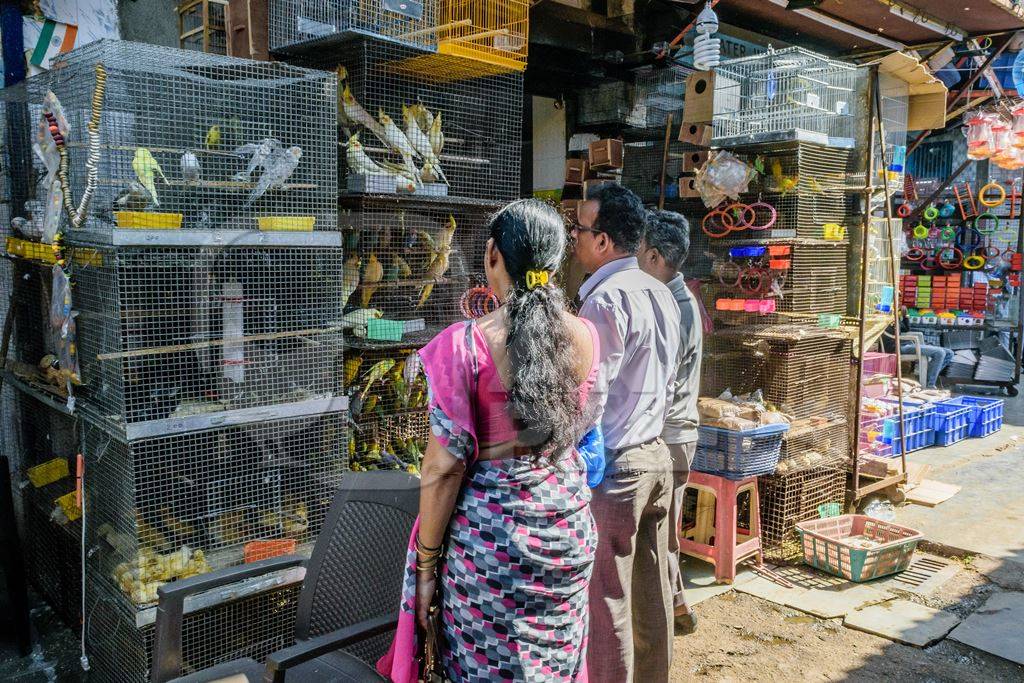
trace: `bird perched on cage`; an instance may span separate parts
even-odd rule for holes
[[[363,389],[359,395],[360,399],[365,400],[369,392],[372,385],[379,380],[383,379],[395,365],[395,359],[387,358],[375,363],[364,376],[366,380]]]
[[[168,182],[160,165],[147,148],[140,147],[136,149],[132,162],[132,168],[139,182],[147,191],[151,197],[154,205],[159,206],[159,202],[155,184],[156,175],[159,175],[165,184]]]
[[[342,88],[341,106],[343,114],[351,121],[368,129],[385,144],[389,144],[386,138],[384,129],[360,104],[353,95],[347,83]]]
[[[180,163],[182,175],[185,181],[193,184],[198,183],[201,171],[201,166],[197,157],[192,151],[186,151],[181,157]]]
[[[143,210],[152,203],[152,197],[146,189],[138,181],[131,181],[128,186],[120,191],[113,201],[113,210],[118,211],[139,211]]]
[[[362,276],[361,307],[367,308],[371,299],[378,288],[377,284],[382,280],[384,274],[382,265],[374,252],[369,258]]]
[[[281,188],[294,172],[297,167],[302,156],[302,149],[297,146],[291,146],[276,153],[268,162],[262,175],[244,205],[246,207],[250,206],[271,188]]]
[[[402,157],[404,167],[412,176],[417,184],[421,184],[418,171],[413,160],[420,155],[413,147],[409,140],[389,115],[381,109],[379,113],[379,119],[384,131],[385,141],[388,146]]]
[[[220,144],[222,135],[220,126],[215,124],[210,127],[207,131],[204,142],[207,149],[212,150],[217,148]]]
[[[421,289],[417,308],[423,307],[431,294],[435,283],[443,277],[448,270],[453,238],[457,225],[454,216],[450,214],[448,221],[435,238],[425,231],[419,231],[420,237],[427,243],[431,256],[425,275],[430,280]]]
[[[424,161],[424,165],[420,173],[420,178],[425,182],[435,182],[439,180],[447,185],[449,184],[441,168],[439,159],[434,151],[427,134],[419,127],[414,107],[403,105],[402,109],[405,126],[405,135],[414,150]]]
[[[770,186],[771,190],[785,194],[797,187],[799,183],[799,175],[789,176],[783,175],[781,164],[778,159],[774,159],[771,164],[771,170],[772,180]]]
[[[445,138],[442,128],[442,115],[439,111],[432,121],[430,126],[427,131],[427,135],[434,153],[439,156],[444,148]]]
[[[392,260],[392,264],[385,279],[391,281],[398,280],[410,277],[412,272],[411,268],[404,258],[399,255],[395,254]]]
[[[273,138],[266,138],[257,143],[249,143],[234,149],[232,153],[242,158],[250,157],[246,169],[237,173],[233,176],[234,181],[249,182],[254,172],[258,167],[268,171],[271,162],[278,154],[283,146],[281,142]]]
[[[349,170],[358,175],[380,175],[394,177],[400,190],[411,192],[415,190],[415,177],[410,175],[408,169],[385,162],[381,166],[367,155],[359,139],[359,132],[353,134],[345,144],[346,148],[346,160]]]
[[[346,306],[350,297],[359,286],[360,278],[360,274],[361,260],[358,254],[351,254],[345,261],[343,265],[343,269],[341,289],[341,311]]]
[[[351,356],[345,359],[344,364],[343,379],[346,386],[350,385],[354,381],[363,362],[362,356]]]

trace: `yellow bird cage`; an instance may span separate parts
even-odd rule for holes
[[[438,25],[429,31],[436,33],[436,53],[410,58],[401,63],[399,70],[445,80],[452,80],[524,71],[527,64],[529,33],[529,0],[440,0],[438,15]]]

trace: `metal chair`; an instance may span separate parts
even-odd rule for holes
[[[908,332],[901,332],[900,337],[901,345],[906,344],[912,344],[914,349],[913,353],[900,353],[900,362],[913,362],[917,364],[918,381],[922,387],[927,386],[927,379],[928,359],[921,352],[921,346],[925,345],[923,333],[917,331],[912,331]],[[895,336],[887,331],[883,333],[886,338],[892,340]]]
[[[347,475],[333,501],[326,520],[309,559],[294,555],[269,559],[171,583],[160,586],[155,628],[154,651],[150,679],[152,683],[205,683],[225,679],[235,682],[314,683],[333,681],[383,681],[373,666],[386,650],[397,623],[410,533],[418,511],[419,479],[403,472],[366,472]],[[299,597],[295,634],[296,644],[269,655],[265,667],[250,658],[239,659],[183,676],[182,623],[185,598],[272,572],[303,566],[306,571]]]

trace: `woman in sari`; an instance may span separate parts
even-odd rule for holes
[[[591,324],[568,313],[563,293],[553,283],[554,271],[562,261],[567,236],[561,217],[552,208],[534,199],[511,203],[492,218],[484,262],[487,279],[501,306],[478,320],[452,325],[419,352],[430,388],[431,435],[422,466],[420,516],[414,528],[398,630],[390,652],[378,664],[378,671],[399,683],[412,683],[418,679],[416,625],[426,630],[429,606],[439,591],[441,656],[445,677],[451,681],[585,681],[586,639],[588,620],[587,591],[596,544],[584,463],[574,447],[594,421],[586,407],[599,365],[598,335]]]

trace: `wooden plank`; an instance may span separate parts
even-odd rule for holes
[[[906,492],[907,500],[914,503],[930,507],[933,507],[949,499],[955,495],[961,490],[960,486],[940,482],[933,480],[925,479],[917,486]]]

